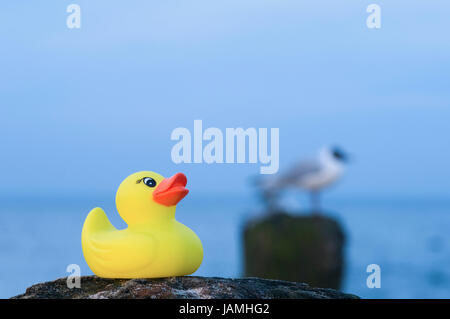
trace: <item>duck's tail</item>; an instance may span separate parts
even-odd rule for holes
[[[91,235],[97,233],[111,231],[116,230],[114,226],[110,222],[107,216],[101,207],[97,207],[92,209],[88,215],[84,223],[82,233],[82,238],[86,236]]]

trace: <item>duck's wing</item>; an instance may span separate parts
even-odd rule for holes
[[[133,277],[135,273],[151,264],[155,257],[155,243],[153,238],[148,234],[129,232],[131,231],[118,230],[110,223],[104,211],[100,208],[96,208],[90,212],[86,220],[83,228],[82,239],[83,252],[89,265],[93,272],[102,277]]]
[[[105,270],[112,274],[112,277],[122,277],[126,278],[134,275],[133,274],[149,266],[153,261],[155,256],[154,243],[153,239],[149,235],[129,232],[118,231],[115,233],[110,233],[96,234],[88,239],[88,245],[90,253],[90,258],[93,264],[100,269]],[[98,273],[101,274],[100,270]]]

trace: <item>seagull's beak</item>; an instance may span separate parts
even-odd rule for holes
[[[352,163],[354,158],[353,156],[346,153],[344,157],[342,159],[343,162],[346,163]]]
[[[153,193],[153,199],[158,203],[167,206],[172,206],[176,205],[180,201],[188,194],[189,190],[185,188],[187,183],[187,179],[185,175],[181,173],[177,173],[171,177],[163,180],[156,188]]]

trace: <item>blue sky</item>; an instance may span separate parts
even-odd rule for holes
[[[297,158],[310,155],[323,145],[337,143],[353,154],[354,160],[341,184],[333,191],[337,194],[401,194],[450,195],[450,151],[448,145],[450,110],[450,42],[448,38],[450,4],[446,1],[180,1],[139,1],[114,3],[99,1],[13,1],[0,4],[0,119],[1,173],[0,194],[26,194],[114,192],[121,180],[135,170],[154,170],[166,175],[181,171],[186,172],[192,191],[218,193],[247,191],[248,177],[258,173],[259,165],[222,165],[172,164],[170,157],[172,129],[180,126],[192,129],[194,119],[202,119],[204,127],[280,127],[280,172]],[[369,3],[379,3],[382,9],[382,29],[370,30],[365,27],[366,8]],[[82,10],[82,29],[70,30],[65,26],[66,5],[78,3]]]

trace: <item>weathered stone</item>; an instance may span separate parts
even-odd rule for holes
[[[244,229],[244,250],[245,276],[285,280],[299,282],[305,282],[312,286],[339,289],[340,287],[343,269],[343,248],[345,239],[343,230],[339,223],[333,219],[321,215],[303,216],[295,216],[284,213],[276,213],[248,222]]]
[[[104,279],[94,276],[83,276],[81,280],[81,288],[68,288],[66,278],[62,278],[54,281],[37,284],[28,288],[24,294],[14,297],[30,299],[66,298],[115,299],[139,298],[144,299],[220,299],[246,299],[250,298],[263,299],[286,298],[309,299],[337,299],[358,298],[357,296],[342,293],[332,289],[313,288],[303,283],[290,282],[255,278],[231,279],[211,277],[197,277],[191,276],[154,279]]]

